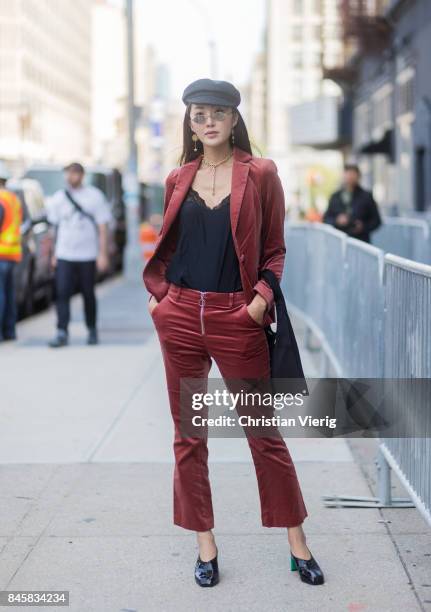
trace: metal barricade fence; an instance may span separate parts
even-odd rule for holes
[[[343,298],[343,271],[341,262],[339,271],[331,262],[335,259],[342,261],[346,236],[328,225],[319,225],[319,231],[313,231],[314,224],[303,222],[285,225],[286,241],[286,261],[281,286],[291,309],[298,312],[318,339],[336,372],[341,376],[340,354],[339,349],[342,338],[341,328],[337,320],[338,306]],[[330,330],[327,337],[320,330]]]
[[[403,378],[408,371],[412,377],[431,378],[431,266],[383,253],[381,249],[349,237],[326,224],[301,223],[285,223],[286,251],[286,263],[281,284],[288,308],[301,317],[320,342],[324,364],[331,364],[338,377],[357,378]],[[390,466],[394,469],[409,492],[417,507],[431,525],[431,441],[429,437],[417,438],[379,438],[379,451],[376,461],[378,468],[378,498],[337,496],[335,502],[328,501],[326,505],[374,507],[412,507],[412,501],[391,497]],[[421,415],[423,429],[431,433],[431,413]],[[321,371],[322,377],[328,376],[329,369],[325,366]]]
[[[290,295],[294,298],[294,304],[303,314],[307,314],[307,292],[309,284],[300,274],[308,272],[307,260],[308,256],[308,245],[307,238],[308,234],[307,225],[299,223],[291,226],[285,222],[285,236],[289,232],[288,239],[286,242],[286,256],[283,276],[281,282],[286,298]],[[288,282],[287,287],[285,282],[287,279]]]
[[[428,222],[424,219],[404,217],[384,217],[382,225],[371,234],[371,243],[385,252],[389,252],[393,254],[419,262],[424,263],[431,264],[431,250],[430,227]]]
[[[327,341],[338,361],[341,362],[343,350],[343,342],[342,325],[339,316],[340,312],[338,305],[346,303],[346,289],[344,264],[345,258],[346,239],[344,235],[340,236],[338,231],[328,226],[320,233],[323,245],[321,266],[323,270],[323,277],[321,281],[324,288],[322,300],[319,305],[320,315],[319,324],[321,329],[325,331]],[[311,242],[311,253],[316,257],[314,238]],[[337,369],[342,369],[341,365],[337,364]]]
[[[431,374],[431,266],[423,265],[388,253],[385,257],[385,277],[384,281],[385,303],[385,325],[384,334],[385,352],[384,377],[389,379],[394,378],[429,378]],[[421,400],[420,422],[410,423],[409,429],[421,431],[421,437],[380,438],[381,449],[390,466],[395,470],[409,492],[417,507],[431,524],[431,397],[422,398],[418,395],[413,398]],[[408,422],[412,402],[407,390],[398,397],[399,410],[406,418],[400,422]],[[411,418],[418,417],[415,410]],[[425,390],[429,392],[429,385],[425,385]]]
[[[344,299],[342,303],[341,324],[340,328],[342,337],[340,359],[342,366],[343,376],[348,377],[381,378],[383,374],[383,271],[384,254],[381,250],[369,244],[347,237],[344,264]]]

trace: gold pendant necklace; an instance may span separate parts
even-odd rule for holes
[[[202,159],[202,163],[207,166],[212,168],[213,170],[213,180],[212,191],[212,195],[215,195],[215,175],[216,167],[220,165],[232,157],[233,153],[232,151],[229,155],[222,160],[216,163],[207,161],[204,156]]]

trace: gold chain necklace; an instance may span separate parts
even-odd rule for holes
[[[206,166],[211,167],[213,170],[213,180],[212,191],[212,195],[215,195],[215,175],[216,167],[220,165],[232,157],[233,153],[232,151],[229,155],[222,160],[216,163],[207,161],[204,156],[202,159],[202,163]]]

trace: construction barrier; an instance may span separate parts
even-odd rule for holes
[[[139,232],[139,242],[140,240],[142,258],[146,261],[153,255],[156,241],[158,236],[157,232],[151,224],[147,222],[145,222],[140,225]]]

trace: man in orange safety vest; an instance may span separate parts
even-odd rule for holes
[[[0,162],[0,341],[16,339],[15,325],[16,321],[16,307],[14,281],[14,271],[16,265],[22,258],[20,226],[22,222],[22,207],[17,195],[6,188],[6,182],[10,175],[4,163]]]

